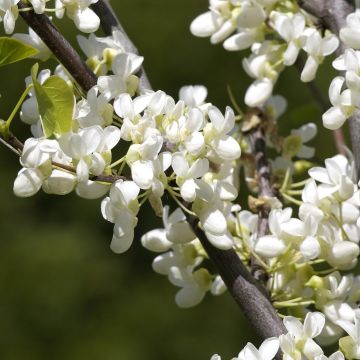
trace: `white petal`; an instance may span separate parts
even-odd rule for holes
[[[101,184],[93,181],[87,180],[89,181],[81,182],[76,186],[76,194],[80,197],[87,199],[96,199],[105,196],[105,195],[109,190],[110,186],[108,185]]]
[[[154,176],[153,169],[151,161],[150,161],[138,160],[140,161],[135,161],[131,166],[131,170],[132,178],[137,185],[142,189],[147,189],[151,188],[152,183]]]
[[[300,246],[300,250],[302,254],[306,260],[311,260],[317,258],[319,255],[321,250],[320,245],[316,238],[308,236],[305,239],[301,244]]]
[[[309,56],[302,71],[301,76],[301,80],[304,82],[309,82],[313,80],[314,80],[319,65],[315,58],[313,56]]]
[[[230,234],[228,233],[221,235],[214,235],[208,232],[205,232],[206,235],[211,244],[216,247],[223,250],[227,250],[232,248],[234,244],[233,240]]]
[[[33,169],[23,168],[18,174],[15,180],[13,188],[14,194],[19,197],[29,197],[33,195],[39,191],[42,185],[42,181],[43,179],[41,173],[37,169]]]
[[[226,232],[227,228],[227,224],[226,219],[224,215],[219,209],[213,208],[209,208],[204,211],[204,212],[200,214],[200,219],[205,231],[210,233],[214,235],[224,235]]]
[[[286,328],[289,332],[292,335],[296,338],[298,339],[301,338],[303,331],[303,326],[299,320],[291,316],[286,316],[283,321]]]
[[[336,107],[332,107],[324,113],[322,117],[324,127],[331,130],[335,130],[340,128],[344,123],[346,121],[347,117],[341,109],[342,108]]]
[[[50,194],[63,195],[67,194],[73,191],[75,187],[77,180],[76,176],[64,171],[62,171],[55,169],[52,173],[50,177],[44,181],[43,186],[43,191]]]
[[[94,32],[98,29],[100,24],[100,20],[98,16],[90,8],[86,8],[83,10],[78,9],[75,13],[74,16],[74,22],[78,29],[83,32],[86,33],[90,33]]]
[[[266,235],[257,239],[257,240],[254,247],[255,252],[261,256],[268,258],[271,258],[279,256],[282,254],[286,247],[283,241],[275,236],[271,235]]]
[[[311,338],[314,338],[320,334],[325,324],[325,315],[319,312],[314,312],[312,313],[308,313],[305,318],[304,323],[304,335]]]
[[[237,51],[246,49],[250,47],[254,42],[254,37],[253,33],[249,32],[242,32],[229,37],[223,44],[224,48],[229,51]]]
[[[182,308],[187,308],[195,306],[201,302],[205,295],[205,292],[201,290],[198,286],[192,286],[190,285],[183,288],[176,294],[175,301],[178,306]]]
[[[261,80],[257,80],[251,84],[246,93],[245,98],[245,104],[251,107],[257,107],[263,105],[270,97],[272,93],[273,89],[273,82],[269,79],[265,78]]]
[[[201,37],[208,37],[208,36],[212,35],[212,33],[216,31],[219,25],[216,20],[216,18],[212,12],[208,10],[208,12],[202,14],[195,18],[192,22],[190,28],[191,33],[196,36]]]
[[[277,353],[279,349],[279,339],[274,337],[265,340],[262,344],[259,349],[259,351],[262,357],[262,360],[272,360],[275,356]]]
[[[165,229],[155,229],[153,230],[148,232],[141,237],[141,242],[144,247],[149,250],[155,252],[164,252],[169,250],[172,246],[173,245],[167,238]]]
[[[187,179],[181,186],[180,193],[183,199],[188,202],[192,202],[195,200],[196,196],[196,189],[197,187],[193,179]]]
[[[225,119],[224,117],[218,108],[214,106],[210,106],[208,110],[208,114],[211,122],[215,128],[218,132],[218,133],[222,133],[225,125]]]
[[[221,136],[223,137],[219,137],[213,140],[211,143],[212,146],[220,158],[221,158],[228,161],[234,160],[239,158],[241,154],[241,149],[239,144],[233,137],[226,135]]]
[[[176,175],[184,177],[186,177],[188,172],[189,168],[188,164],[183,153],[179,152],[175,153],[174,153],[172,157],[172,167]]]

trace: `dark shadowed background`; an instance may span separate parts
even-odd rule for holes
[[[12,185],[20,166],[17,158],[4,147],[0,147],[0,339],[0,359],[55,360],[133,360],[154,359],[159,360],[210,359],[211,354],[218,353],[225,359],[235,356],[247,341],[258,341],[228,294],[218,297],[207,296],[201,305],[189,310],[177,309],[173,299],[177,289],[170,285],[166,278],[152,272],[151,265],[154,255],[141,248],[138,241],[142,233],[160,223],[148,208],[142,210],[134,244],[126,254],[114,255],[109,248],[113,225],[104,221],[100,213],[100,201],[86,201],[75,196],[55,197],[40,193],[29,199],[17,199],[12,192]],[[242,72],[241,59],[244,53],[226,53],[221,45],[212,46],[207,39],[194,38],[189,31],[189,24],[195,16],[205,11],[208,5],[207,0],[186,1],[182,0],[113,0],[113,4],[125,28],[145,58],[145,67],[154,89],[161,89],[176,97],[180,87],[187,84],[205,84],[209,91],[209,100],[222,109],[230,103],[225,86],[230,85],[240,103],[245,90],[250,81]],[[301,84],[296,69],[287,69],[275,91],[286,96],[293,109],[281,119],[282,131],[309,121],[319,122],[321,113],[305,86]],[[16,65],[0,68],[0,118],[7,118],[24,88],[24,79],[34,61],[28,60]],[[334,153],[330,132],[323,130],[315,143],[319,146],[318,158]],[[56,22],[66,36],[73,41],[76,35],[75,28],[70,21]],[[318,82],[325,95],[332,76],[324,67],[318,77]],[[29,136],[28,127],[15,118],[13,130],[22,140]],[[18,32],[25,29],[20,18],[17,27]]]

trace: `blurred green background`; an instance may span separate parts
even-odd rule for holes
[[[20,167],[18,159],[4,147],[0,147],[1,176],[0,181],[0,356],[0,360],[35,359],[69,360],[82,359],[94,360],[209,359],[212,354],[219,353],[226,359],[235,356],[247,341],[257,341],[250,326],[243,318],[239,310],[228,294],[218,297],[207,296],[200,306],[185,311],[176,307],[173,299],[177,290],[163,277],[154,273],[151,268],[153,254],[144,250],[139,244],[141,234],[161,223],[148,208],[142,211],[134,245],[125,255],[114,255],[109,248],[113,226],[102,219],[99,207],[101,201],[86,201],[75,196],[53,197],[40,193],[29,199],[17,199],[12,192],[12,183]],[[220,45],[212,46],[207,39],[194,38],[189,31],[190,21],[207,8],[207,0],[184,1],[180,0],[122,0],[112,2],[126,30],[145,58],[145,66],[154,89],[161,89],[176,97],[180,87],[186,84],[205,84],[209,91],[209,100],[223,109],[229,102],[225,86],[229,84],[240,103],[250,79],[244,75],[241,65],[242,53],[226,53]],[[296,69],[287,69],[275,91],[286,96],[292,109],[281,121],[281,128],[284,132],[311,120],[319,123],[321,113],[305,86],[301,84]],[[7,118],[24,88],[24,78],[28,75],[32,61],[27,61],[0,69],[0,117]],[[329,132],[323,130],[316,143],[320,150],[317,154],[319,158],[334,152]],[[324,66],[318,77],[318,83],[325,95],[332,76]],[[67,37],[74,41],[76,33],[71,21],[56,22]],[[23,140],[29,136],[29,129],[17,119],[12,130]],[[16,31],[24,31],[25,27],[19,18]]]

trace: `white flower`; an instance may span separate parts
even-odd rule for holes
[[[340,128],[344,124],[345,120],[351,116],[354,110],[351,91],[348,89],[341,91],[345,80],[342,76],[338,76],[332,80],[329,89],[329,95],[330,101],[333,106],[323,114],[322,118],[324,127],[333,130]]]
[[[290,66],[294,64],[297,58],[302,45],[302,36],[305,29],[305,18],[301,13],[297,13],[291,17],[283,13],[276,12],[272,12],[272,17],[275,30],[279,33],[282,38],[289,44],[284,54],[284,65]]]
[[[94,175],[100,175],[103,171],[107,162],[101,154],[102,153],[109,151],[117,144],[120,139],[120,130],[114,126],[110,126],[104,129],[97,125],[78,130],[78,133],[72,133],[72,132],[62,135],[59,140],[60,145],[65,154],[77,161],[76,170],[77,176],[80,182],[89,180],[88,179],[90,171]]]
[[[25,141],[20,161],[24,168],[19,172],[14,184],[14,194],[20,197],[26,197],[31,196],[40,190],[43,182],[46,179],[51,175],[52,171],[51,159],[59,160],[59,162],[63,162],[62,155],[58,144],[56,140],[51,140],[30,138]],[[68,162],[66,158],[64,162]]]
[[[45,178],[39,169],[27,168],[22,168],[18,174],[15,180],[13,188],[14,194],[19,197],[29,197],[37,193],[40,189]]]
[[[326,168],[319,167],[315,167],[309,170],[309,175],[315,180],[321,183],[318,187],[319,193],[321,197],[324,197],[332,195],[337,197],[342,201],[349,199],[353,196],[355,189],[354,178],[355,180],[355,174],[354,165],[350,163],[344,155],[337,155],[333,157],[325,160],[325,164]]]
[[[168,250],[175,244],[182,244],[187,243],[193,241],[196,237],[186,220],[186,218],[184,214],[180,208],[176,209],[169,217],[169,207],[165,206],[163,213],[163,222],[166,229],[155,229],[147,233],[142,236],[141,241],[143,246],[151,251],[158,252],[163,252]]]
[[[259,350],[251,343],[247,343],[247,344],[244,348],[239,354],[236,360],[250,360],[248,359],[257,360],[272,360],[278,352],[279,348],[279,339],[274,337],[265,340],[260,347]]]
[[[205,101],[207,96],[207,89],[205,86],[199,85],[195,85],[193,86],[184,86],[180,88],[179,93],[179,99],[184,101],[187,106],[192,107],[198,107],[204,104]]]
[[[176,286],[183,288],[176,294],[175,301],[178,306],[183,308],[187,308],[195,306],[201,302],[204,297],[206,293],[211,287],[211,277],[206,269],[202,268],[193,272],[193,268],[189,266],[185,268],[181,268],[174,266],[170,268],[169,274],[169,278],[170,282]]]
[[[14,31],[15,25],[16,20],[18,16],[18,10],[17,3],[21,0],[0,0],[0,21],[3,21],[6,34],[10,34]]]
[[[339,350],[328,357],[324,356],[326,355],[321,355],[315,358],[315,360],[345,360],[344,356]]]
[[[127,141],[141,142],[147,127],[152,126],[152,123],[147,118],[143,118],[141,114],[149,104],[151,100],[151,96],[139,96],[133,99],[132,100],[128,93],[124,93],[115,99],[114,104],[114,109],[117,115],[123,119],[123,124],[121,128],[121,138]]]
[[[110,195],[102,201],[101,208],[103,217],[107,220],[115,224],[114,227],[114,231],[112,241],[110,247],[116,253],[122,253],[128,250],[133,241],[134,233],[134,229],[137,223],[136,215],[137,215],[139,208],[139,203],[137,198],[140,190],[138,186],[132,181],[125,181],[119,180],[113,184],[110,190]]]
[[[40,14],[44,13],[46,5],[46,0],[29,0],[29,1],[33,7],[35,13]]]
[[[303,48],[308,54],[308,58],[302,71],[301,76],[301,80],[304,82],[310,82],[315,78],[318,67],[324,60],[325,56],[332,54],[336,50],[339,45],[339,41],[337,37],[332,34],[328,34],[322,39],[321,35],[318,30],[311,28],[307,28],[304,34],[306,40]]]
[[[81,127],[85,128],[86,127],[94,126],[95,125],[106,126],[112,123],[113,110],[112,106],[108,103],[108,99],[102,94],[98,94],[98,88],[99,87],[95,86],[89,90],[87,94],[87,99],[82,100],[76,104],[75,118],[77,119]]]
[[[355,9],[357,10],[353,13],[349,14],[346,19],[346,26],[341,29],[340,30],[340,39],[348,46],[354,49],[360,49],[360,9]]]
[[[56,11],[56,17],[63,17],[63,12],[62,7],[65,6],[66,12],[68,17],[73,20],[77,28],[81,31],[86,33],[90,33],[94,32],[98,29],[100,24],[100,20],[94,11],[89,8],[90,5],[97,2],[99,0],[58,0],[56,3],[56,7],[59,11]]]
[[[347,332],[349,336],[340,339],[339,344],[340,348],[347,358],[352,359],[356,359],[360,358],[360,314],[358,309],[355,313],[354,322],[347,321],[343,320],[337,320],[337,324]]]
[[[234,160],[239,158],[241,154],[241,149],[239,144],[232,136],[226,135],[234,128],[235,122],[235,116],[233,110],[229,107],[226,108],[225,116],[223,116],[219,109],[211,105],[208,110],[208,114],[211,122],[204,130],[205,136],[205,140],[212,148],[219,158],[226,160]]]
[[[302,126],[298,129],[293,129],[288,137],[284,138],[283,149],[283,155],[291,157],[296,156],[300,158],[308,159],[313,157],[315,153],[315,149],[303,144],[312,140],[316,136],[317,132],[317,126],[313,123],[309,123]]]
[[[49,177],[43,182],[42,187],[43,191],[49,194],[64,195],[68,194],[74,190],[77,183],[77,177],[72,174],[65,171],[57,170],[59,169],[54,169]]]
[[[308,313],[306,316],[303,324],[297,319],[291,316],[286,316],[284,319],[284,324],[289,333],[288,335],[280,335],[280,347],[288,357],[284,359],[291,359],[291,355],[297,350],[304,354],[309,360],[314,360],[316,356],[319,356],[323,354],[321,347],[315,343],[314,338],[320,335],[325,323],[325,316],[319,312],[312,313]]]
[[[258,41],[262,41],[264,36],[263,32],[261,28],[249,28],[247,29],[238,29],[238,33],[234,34],[224,41],[223,45],[226,50],[231,51],[237,51],[246,49],[250,47],[254,43]]]
[[[226,39],[236,28],[236,23],[230,18],[224,18],[220,11],[214,7],[211,10],[198,16],[198,17],[194,19],[190,26],[190,30],[193,35],[201,37],[206,37],[211,36],[210,41],[214,44],[218,43]],[[222,2],[226,7],[228,5]]]
[[[186,159],[183,153],[178,152],[173,154],[172,159],[172,167],[174,171],[177,176],[176,181],[180,187],[180,191],[182,198],[186,201],[191,202],[195,200],[196,194],[196,190],[197,186],[194,180],[201,177],[208,171],[209,163],[208,159],[197,159],[194,163],[190,165]]]
[[[276,257],[282,254],[286,247],[286,244],[283,238],[283,228],[286,223],[290,221],[291,216],[292,212],[291,208],[287,208],[283,210],[281,209],[272,209],[269,215],[269,228],[272,235],[266,235],[256,239],[254,246],[254,250],[260,255],[267,258],[271,258]]]
[[[141,66],[143,61],[143,57],[138,56],[134,54],[126,53],[119,53],[114,59],[112,65],[112,71],[114,75],[107,76],[103,76],[99,77],[98,81],[98,85],[100,90],[108,99],[112,99],[116,98],[120,94],[128,92],[129,88],[129,82],[131,75],[135,74],[139,70]],[[135,88],[131,90],[134,92]]]

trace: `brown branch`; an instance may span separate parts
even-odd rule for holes
[[[216,248],[212,245],[198,225],[198,219],[188,215],[188,220],[198,238],[223,279],[230,293],[236,302],[244,312],[259,335],[264,339],[273,336],[278,336],[284,333],[285,329],[282,322],[278,316],[269,299],[264,288],[258,283],[248,271],[234,250],[223,251]],[[102,28],[106,34],[111,35],[114,27],[121,32],[124,40],[125,50],[131,52],[138,54],[138,51],[127,35],[110,6],[107,0],[99,0],[97,3],[92,5],[93,10],[97,13],[100,18]],[[144,87],[151,90],[151,86],[143,69],[141,77]],[[262,177],[267,176],[261,169]]]
[[[257,282],[244,265],[234,250],[220,250],[215,247],[209,242],[204,233],[199,226],[198,219],[190,215],[186,215],[191,226],[207,253],[219,272],[233,298],[243,311],[248,320],[254,327],[258,335],[263,339],[284,334],[286,330],[283,324],[265,293],[263,287]],[[283,358],[279,354],[279,359]]]
[[[346,23],[346,17],[354,11],[354,5],[352,1],[340,0],[298,0],[299,5],[306,11],[320,20],[324,27],[330,29],[334,34],[339,35],[339,31]],[[354,155],[358,179],[360,178],[360,111],[356,110],[353,115],[349,120],[349,127],[352,146],[352,150]],[[345,44],[340,40],[340,45],[337,51],[337,55],[341,55],[346,48]]]
[[[260,119],[260,124],[253,129],[250,133],[250,140],[252,144],[255,164],[257,182],[259,191],[258,190],[259,203],[256,207],[258,212],[258,220],[257,237],[259,238],[267,234],[269,229],[269,214],[271,209],[266,200],[267,199],[274,197],[274,194],[270,179],[271,175],[270,166],[266,153],[266,145],[264,129],[263,125],[266,120],[263,117],[261,110],[257,115]],[[265,283],[267,281],[268,277],[262,266],[255,257],[251,257],[251,272],[254,278]]]
[[[188,217],[189,222],[210,258],[214,263],[228,288],[231,295],[243,311],[257,332],[263,339],[273,336],[278,336],[286,332],[283,324],[272,305],[264,289],[249,272],[241,261],[237,253],[233,250],[222,251],[216,248],[211,244],[199,226],[198,221],[195,217]],[[26,22],[31,26],[58,58],[83,89],[87,90],[96,84],[96,78],[80,59],[79,56],[60,34],[45,15],[37,15],[31,11],[21,13]],[[110,35],[114,26],[120,30],[126,40],[127,51],[138,52],[135,48],[118,21],[107,1],[101,0],[92,6],[99,16],[105,32]],[[264,183],[260,184],[264,189],[268,176],[266,169],[266,158],[260,155],[258,159],[260,177]],[[123,177],[102,175],[91,179],[97,181],[113,182]],[[143,86],[151,90],[151,87],[143,71]],[[256,141],[257,146],[263,146],[263,134],[259,135],[260,139]],[[23,8],[24,4],[20,2],[19,8]],[[21,143],[13,143],[19,148]],[[276,358],[281,359],[280,353]],[[264,190],[262,194],[269,193]]]
[[[108,0],[100,0],[96,3],[91,5],[91,6],[94,11],[100,18],[101,26],[103,30],[106,35],[111,36],[114,30],[118,30],[120,32],[122,39],[122,43],[126,52],[133,53],[139,55],[139,51],[131,40],[122,26],[120,22],[112,8],[109,4]],[[140,90],[147,90],[151,89],[151,85],[145,71],[143,67],[139,70],[140,85],[139,83]]]

